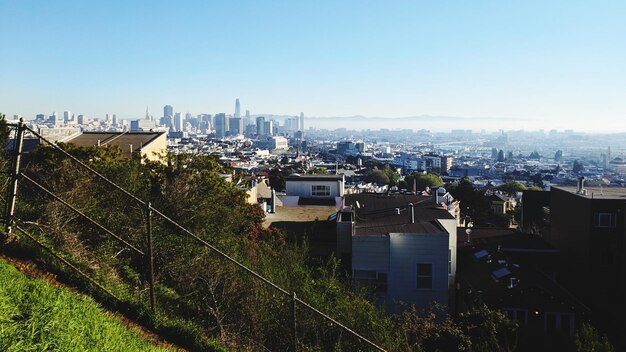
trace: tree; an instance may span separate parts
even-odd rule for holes
[[[502,149],[498,151],[498,155],[497,160],[499,162],[504,162],[505,160],[504,152]]]
[[[572,167],[572,171],[576,174],[580,173],[580,172],[584,171],[584,167],[582,163],[578,160],[575,160]]]
[[[307,171],[307,174],[316,175],[327,175],[329,174],[327,169],[325,168],[319,167],[315,167],[310,169]]]
[[[384,185],[388,185],[390,182],[389,177],[385,171],[381,170],[370,170],[366,175],[364,179],[365,182],[374,183],[375,183],[380,186]]]
[[[485,306],[481,307],[459,315],[458,324],[461,328],[470,338],[472,342],[472,350],[477,351],[491,351],[495,352],[504,351],[511,351],[515,349],[514,342],[513,344],[515,334],[518,328],[517,322],[510,321],[503,313],[497,310],[492,310]]]
[[[583,322],[581,326],[576,333],[574,342],[576,351],[579,352],[614,352],[615,350],[609,341],[606,335],[601,335],[593,326],[586,322]]]
[[[562,159],[563,152],[561,150],[557,150],[554,157],[555,161],[558,162]]]
[[[448,187],[448,190],[455,199],[460,201],[461,215],[470,217],[474,224],[479,225],[486,224],[491,212],[491,206],[488,200],[486,199],[481,191],[474,189],[473,184],[468,178],[463,178],[457,186]]]
[[[527,187],[519,181],[512,180],[505,183],[498,187],[498,189],[504,192],[509,195],[514,195],[518,192],[523,192],[521,191],[527,190]]]
[[[285,181],[283,173],[277,168],[274,168],[270,170],[268,178],[269,178],[270,186],[277,191],[283,191],[285,188]]]
[[[393,186],[397,185],[399,180],[400,176],[396,169],[392,169],[387,165],[384,166],[383,170],[389,179],[389,186]]]
[[[440,187],[444,185],[443,181],[439,175],[435,174],[414,173],[405,177],[406,187],[411,190],[419,192],[425,190],[427,186],[431,188],[436,187]],[[412,188],[415,186],[415,189]]]

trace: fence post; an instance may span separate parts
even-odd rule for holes
[[[146,219],[147,241],[148,248],[147,249],[148,273],[149,286],[150,302],[151,308],[154,313],[156,311],[156,307],[154,287],[154,269],[153,252],[152,229],[152,210],[151,203],[147,201],[146,206]]]
[[[297,329],[296,311],[297,305],[297,297],[295,292],[293,292],[292,295],[292,308],[291,306],[292,314],[292,326],[293,348],[293,352],[297,352],[298,348]]]
[[[11,177],[8,189],[5,218],[5,229],[7,236],[11,236],[17,196],[18,186],[18,182],[20,171],[21,158],[23,147],[23,143],[25,127],[24,125],[23,118],[20,118],[18,125],[13,151],[14,155],[13,161],[11,165],[10,176]]]

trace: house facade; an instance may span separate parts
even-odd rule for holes
[[[429,197],[399,194],[388,196],[377,194],[357,194],[346,196],[346,207],[337,216],[338,252],[345,257],[351,258],[353,284],[357,288],[368,286],[385,302],[390,311],[400,311],[414,304],[418,310],[426,310],[435,302],[451,307],[453,303],[456,269],[456,233],[457,221],[446,207],[442,207]]]
[[[286,195],[282,197],[283,206],[310,205],[334,205],[338,207],[342,206],[343,198],[345,191],[344,187],[345,181],[343,175],[303,175],[293,174],[285,178],[285,183]]]

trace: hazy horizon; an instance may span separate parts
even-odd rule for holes
[[[85,2],[75,1],[44,2],[0,0],[0,46],[5,49],[0,59],[0,111],[10,117],[16,113],[31,118],[36,114],[68,111],[96,118],[113,112],[123,119],[142,118],[148,105],[153,116],[161,117],[164,104],[173,105],[176,112],[208,113],[233,112],[235,98],[240,98],[243,111],[296,115],[302,111],[307,116],[383,116],[390,118],[427,115],[460,117],[458,128],[498,130],[509,124],[514,129],[571,129],[583,131],[626,131],[626,68],[625,23],[626,4],[621,2],[529,1],[520,3],[399,1],[392,4],[366,1],[268,2],[237,1],[212,3],[201,1],[178,3],[138,1]]]

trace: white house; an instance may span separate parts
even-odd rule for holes
[[[346,196],[346,207],[337,215],[338,254],[351,254],[353,284],[358,287],[365,285],[373,287],[391,311],[401,310],[404,304],[414,304],[418,309],[428,309],[434,301],[447,306],[453,303],[456,271],[456,232],[457,222],[448,208],[437,204],[433,198],[416,195],[397,194],[388,196],[377,194],[356,194]]]
[[[282,197],[283,206],[310,205],[333,205],[340,207],[343,201],[343,196],[345,192],[344,187],[345,180],[343,175],[303,175],[293,174],[285,178],[286,195]]]

